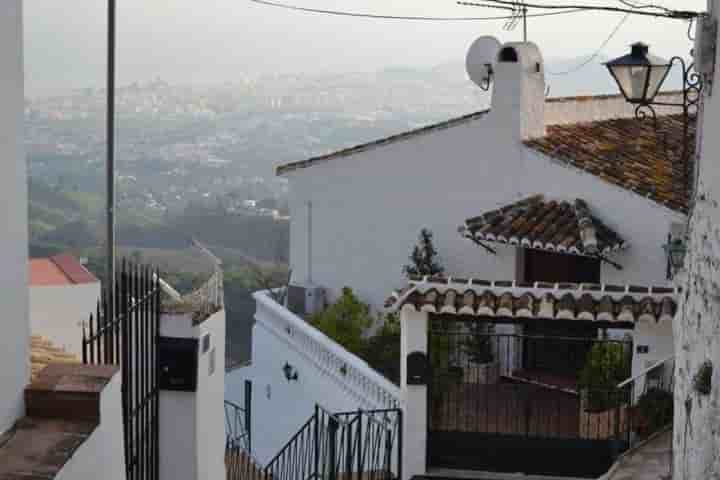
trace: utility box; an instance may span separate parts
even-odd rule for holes
[[[316,285],[292,284],[288,286],[287,302],[287,306],[290,311],[300,316],[313,315],[322,311],[325,305],[325,289]]]
[[[197,391],[198,361],[199,344],[198,339],[187,338],[160,337],[158,346],[159,364],[159,386],[161,390],[193,392]]]

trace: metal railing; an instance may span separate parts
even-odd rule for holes
[[[398,409],[390,409],[331,413],[318,405],[310,418],[263,470],[266,479],[279,480],[302,480],[325,479],[329,480],[374,479],[381,480],[401,478],[402,432],[402,411]]]
[[[650,435],[671,425],[673,420],[673,403],[675,356],[671,356],[653,364],[635,376],[624,381],[617,385],[618,390],[625,392],[628,399],[628,408],[631,414],[629,417],[630,425],[629,429],[632,433],[630,437],[631,446],[644,439]]]

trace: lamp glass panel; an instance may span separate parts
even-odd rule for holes
[[[640,101],[644,100],[646,92],[645,90],[647,77],[649,73],[650,67],[646,66],[617,65],[610,67],[615,78],[624,96],[631,101]]]
[[[650,68],[648,89],[646,97],[646,100],[651,101],[659,92],[668,74],[670,69],[670,65],[658,65]]]

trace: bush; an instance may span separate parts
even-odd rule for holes
[[[445,271],[438,260],[438,253],[433,242],[433,234],[429,229],[423,228],[419,234],[418,243],[414,246],[409,259],[411,263],[404,266],[403,271],[406,275],[431,276],[440,275]]]
[[[631,374],[629,358],[629,352],[622,343],[601,342],[594,345],[589,354],[585,365],[580,374],[578,386],[586,391],[586,409],[592,411],[603,411],[617,406],[623,399],[621,392],[616,388],[619,383],[627,379]]]
[[[358,354],[364,350],[363,332],[371,325],[372,321],[368,306],[360,301],[349,287],[344,287],[341,296],[337,301],[322,312],[312,317],[310,323],[349,351]]]
[[[462,343],[464,350],[471,362],[477,364],[484,364],[492,362],[494,359],[492,348],[491,339],[492,338],[489,334],[488,327],[482,324],[474,324],[471,328],[471,336]]]
[[[400,381],[400,324],[396,314],[390,314],[385,317],[384,322],[377,334],[366,339],[363,351],[359,354],[368,364],[387,378],[398,385]]]
[[[640,418],[642,434],[648,435],[653,433],[671,423],[673,419],[673,393],[659,388],[649,388],[639,399],[637,405],[637,413]]]

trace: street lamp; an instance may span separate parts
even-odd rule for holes
[[[625,99],[630,103],[636,105],[635,117],[640,120],[645,119],[649,114],[652,118],[657,131],[657,116],[654,106],[680,107],[682,111],[683,127],[683,137],[681,162],[685,173],[685,182],[689,187],[690,171],[689,153],[692,140],[689,136],[689,125],[691,116],[697,113],[703,85],[701,76],[694,70],[694,63],[689,65],[680,57],[674,56],[669,61],[650,54],[648,45],[639,42],[632,45],[630,54],[608,61],[605,65],[618,86]],[[683,77],[682,102],[669,102],[657,101],[656,97],[675,63],[680,65]],[[666,148],[668,142],[663,142]]]
[[[677,237],[673,238],[671,234],[668,234],[668,243],[662,247],[666,251],[667,259],[667,279],[669,280],[673,278],[674,273],[683,268],[685,258],[687,251],[687,246],[683,238]]]

